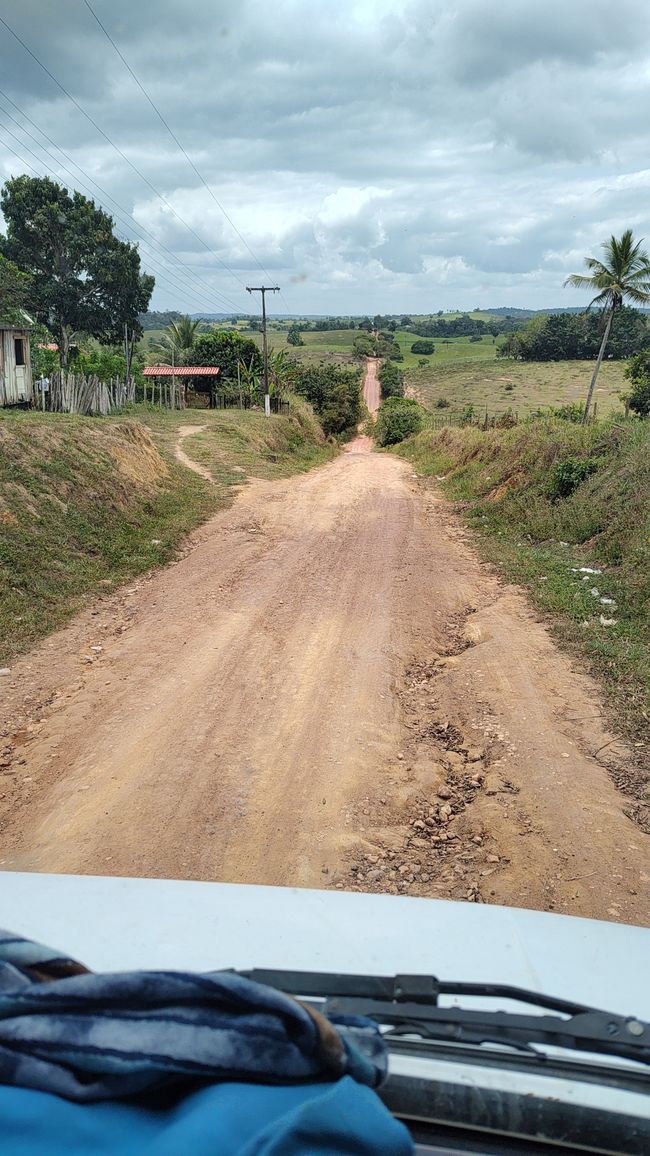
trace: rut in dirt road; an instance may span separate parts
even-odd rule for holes
[[[624,814],[625,800],[592,753],[611,739],[593,716],[596,691],[557,651],[523,599],[480,564],[448,509],[397,457],[366,452],[359,440],[335,461],[309,474],[276,483],[252,482],[232,506],[201,528],[181,561],[96,605],[15,665],[5,704],[5,757],[0,773],[2,817],[1,854],[4,868],[354,888],[512,904],[643,923],[648,921],[648,838]]]

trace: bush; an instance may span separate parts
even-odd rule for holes
[[[391,397],[380,406],[375,427],[375,432],[378,443],[382,446],[397,444],[409,436],[421,432],[425,411],[415,400],[398,397]]]
[[[435,346],[433,342],[425,340],[420,340],[412,343],[410,349],[411,353],[426,355],[428,356],[434,354],[435,350]]]
[[[647,417],[650,413],[650,350],[644,350],[632,359],[625,370],[625,377],[632,382],[632,389],[627,397],[627,401],[630,409],[641,417]]]
[[[303,339],[299,328],[297,324],[292,324],[289,328],[287,335],[287,343],[290,345],[295,347],[304,346],[305,343]]]
[[[328,436],[343,434],[353,429],[361,419],[360,371],[347,369],[332,365],[302,365],[295,368],[295,391],[309,401],[320,418],[324,431]]]
[[[380,385],[382,398],[386,399],[390,397],[402,397],[404,394],[403,374],[391,360],[382,364],[378,374],[378,378]]]
[[[554,466],[552,471],[549,492],[552,498],[558,499],[568,497],[577,489],[580,484],[596,470],[597,462],[592,458],[567,458]]]

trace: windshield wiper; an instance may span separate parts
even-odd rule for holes
[[[650,1065],[650,1024],[633,1017],[627,1017],[525,989],[501,984],[439,981],[436,977],[423,975],[402,975],[384,977],[276,970],[255,969],[238,973],[244,977],[307,1000],[319,1000],[318,1009],[329,1015],[363,1015],[391,1028],[386,1036],[416,1035],[423,1039],[460,1044],[498,1044],[535,1052],[531,1045],[536,1044],[614,1056]],[[560,1014],[546,1015],[438,1006],[439,995],[506,999]],[[536,1052],[541,1060],[545,1053]]]

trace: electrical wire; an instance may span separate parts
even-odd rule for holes
[[[240,285],[245,290],[246,286],[241,279],[184,219],[169,201],[138,168],[97,122],[71,94],[4,19],[0,15],[0,23],[22,47],[95,129],[122,158],[143,182],[195,238]]]
[[[149,246],[154,245],[159,248],[181,267],[178,272],[174,271],[174,276],[183,277],[204,287],[203,301],[214,295],[214,302],[209,308],[221,310],[224,303],[235,312],[241,312],[238,306],[219,290],[214,288],[194,271],[193,267],[183,262],[166,246],[141,224],[110,194],[46,133],[0,88],[0,95],[17,111],[63,156],[80,172],[91,185],[98,189],[107,200],[116,206],[123,218],[128,218],[128,227],[138,230],[144,236],[136,240],[142,240]],[[64,165],[23,125],[5,109],[1,109],[3,113],[65,172],[71,177],[75,184],[85,188],[94,198],[95,194],[86,186]],[[180,272],[188,269],[188,273]],[[5,127],[6,132],[12,131]],[[158,259],[166,260],[164,256]]]
[[[182,154],[199,180],[232,228],[257,266],[269,281],[275,280],[259,260],[249,244],[188,153],[180,140],[125,57],[117,44],[95,11],[89,0],[81,0],[111,45],[131,77],[143,95],[163,126]]]
[[[39,172],[19,153],[6,140],[0,139],[5,146],[20,162],[28,167],[37,176],[41,175],[43,168],[53,176],[58,177],[57,173],[40,158],[4,124],[0,124],[3,130],[11,136],[37,163],[41,167]],[[187,287],[181,284],[168,282],[174,291],[181,294],[188,300],[200,300],[199,296],[192,290],[192,286]],[[147,263],[156,268],[151,257],[147,257]],[[163,270],[163,279],[168,280],[168,273]],[[209,312],[213,306],[204,307]],[[133,241],[132,237],[127,240]]]

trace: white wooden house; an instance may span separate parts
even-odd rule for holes
[[[0,321],[0,406],[31,403],[33,396],[29,335],[29,330],[27,326]]]

